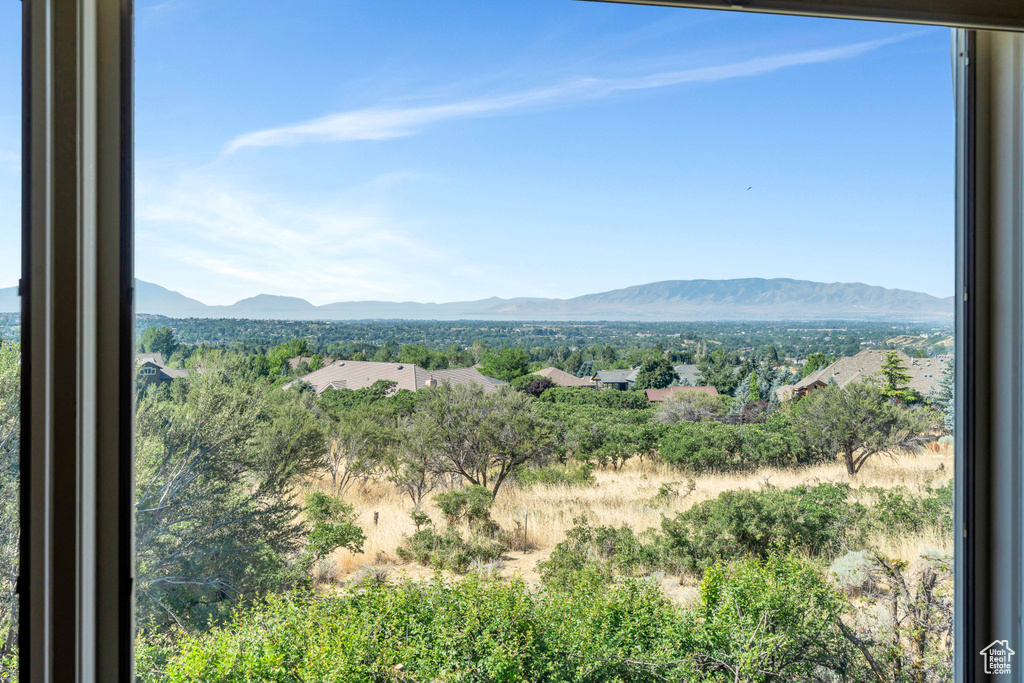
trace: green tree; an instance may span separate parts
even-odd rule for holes
[[[608,344],[601,350],[601,360],[606,364],[610,365],[616,361],[619,355],[617,350],[612,344]]]
[[[672,365],[663,357],[658,357],[645,360],[638,370],[633,388],[640,390],[647,389],[663,389],[678,381],[678,377]]]
[[[160,353],[165,362],[169,361],[171,357],[177,349],[179,345],[172,330],[168,326],[157,327],[153,326],[145,329],[138,338],[137,346],[140,351],[148,353]]]
[[[305,339],[297,339],[292,339],[285,343],[280,344],[271,349],[267,354],[269,363],[269,375],[274,376],[283,374],[287,374],[290,368],[288,362],[290,359],[309,354],[309,342]]]
[[[805,363],[802,369],[802,377],[806,377],[812,373],[818,370],[826,367],[835,361],[835,358],[822,352],[815,352],[808,355]]]
[[[5,659],[16,651],[17,644],[18,602],[16,587],[19,570],[20,521],[19,517],[20,435],[20,344],[7,341],[0,340],[0,674],[4,673]]]
[[[880,373],[884,381],[882,388],[883,395],[890,399],[911,400],[915,397],[909,390],[910,375],[905,364],[896,351],[891,351],[886,354]]]
[[[297,481],[317,470],[326,444],[309,394],[276,389],[241,378],[242,359],[221,353],[208,353],[203,359],[204,374],[191,373],[187,381],[144,394],[139,400],[136,421],[136,508],[137,606],[142,623],[199,625],[228,614],[239,597],[256,597],[298,578],[296,561],[306,535],[293,497]]]
[[[931,398],[940,410],[943,417],[943,426],[949,433],[954,433],[955,421],[955,363],[949,362],[946,366],[937,388]]]
[[[362,545],[365,540],[365,533],[356,523],[355,515],[353,506],[339,499],[320,492],[312,492],[306,499],[306,518],[311,527],[307,540],[307,545],[300,559],[300,564],[307,569],[320,560],[339,548],[345,548],[354,553],[362,553]]]
[[[356,482],[367,480],[383,468],[398,437],[396,424],[397,418],[388,407],[378,402],[363,404],[327,417],[323,427],[326,434],[326,449],[322,459],[323,466],[331,476],[333,495],[344,495]]]
[[[764,561],[753,558],[708,569],[700,585],[700,602],[697,608],[696,658],[707,677],[698,680],[767,683],[782,681],[809,683],[822,680],[846,680],[845,676],[822,678],[822,671],[843,674],[849,667],[854,657],[838,626],[838,618],[848,607],[840,594],[813,564],[792,555],[771,557]]]
[[[922,448],[924,435],[930,426],[926,411],[919,407],[908,407],[892,403],[881,388],[869,383],[852,382],[843,388],[833,384],[813,391],[798,402],[795,412],[795,427],[815,452],[826,458],[839,454],[843,457],[850,477],[855,477],[867,460],[878,453],[917,452]]]
[[[703,355],[698,362],[698,385],[714,386],[720,394],[731,394],[739,382],[737,375],[735,371],[738,364],[729,354],[722,350],[717,349],[708,354]]]
[[[483,366],[480,371],[486,376],[495,378],[510,382],[516,378],[528,373],[530,358],[529,354],[521,347],[506,347],[501,350],[487,353],[483,362]]]
[[[487,394],[477,385],[443,385],[425,390],[425,398],[418,408],[415,418],[422,433],[427,435],[433,456],[428,466],[438,475],[457,475],[471,484],[487,487],[496,495],[504,481],[517,470],[529,463],[541,463],[551,452],[553,443],[550,424],[535,411],[533,397],[510,388]]]

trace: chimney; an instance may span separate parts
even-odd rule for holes
[[[425,382],[425,387],[431,387],[429,388],[437,387],[439,383],[435,378],[429,377]]]

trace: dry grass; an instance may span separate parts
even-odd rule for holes
[[[752,473],[707,475],[694,478],[692,491],[687,477],[661,463],[630,461],[619,471],[605,470],[594,471],[598,483],[592,487],[536,486],[529,490],[507,485],[499,491],[491,516],[503,528],[510,529],[527,520],[529,553],[511,552],[503,574],[519,573],[529,580],[535,577],[534,566],[538,560],[545,558],[573,525],[573,519],[585,515],[593,525],[629,525],[636,532],[660,526],[661,519],[728,490],[747,489],[756,490],[766,485],[784,488],[805,484],[852,482],[856,486],[905,487],[916,493],[928,486],[941,486],[953,475],[951,447],[934,445],[921,454],[871,458],[854,481],[849,480],[841,461],[802,469],[762,469]],[[343,497],[355,507],[367,536],[361,555],[339,550],[331,559],[340,580],[365,566],[399,562],[395,550],[415,528],[409,516],[412,506],[408,498],[400,497],[389,484],[373,483],[355,486]],[[924,550],[950,551],[951,540],[928,532],[896,539],[885,537],[874,539],[878,548],[888,555],[913,562]],[[394,573],[412,576],[430,576],[433,571],[404,564]],[[424,508],[438,526],[444,523],[439,512],[429,501]],[[306,490],[330,490],[330,479],[310,482]],[[664,484],[680,492],[679,496],[659,497],[658,493]],[[375,511],[378,515],[378,524],[373,523]]]

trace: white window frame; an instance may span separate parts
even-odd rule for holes
[[[23,359],[22,556],[20,645],[22,682],[133,682],[133,410],[134,406],[132,84],[133,0],[24,0],[23,166]],[[956,681],[983,680],[977,652],[990,640],[1005,639],[1021,653],[1024,531],[1020,498],[1024,485],[1024,241],[1024,64],[1024,36],[1007,31],[1024,29],[1024,3],[1020,0],[635,0],[639,3],[924,23],[960,26],[954,36],[954,78],[957,107],[957,368],[958,418],[956,473]]]

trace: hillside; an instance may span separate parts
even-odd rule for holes
[[[647,320],[651,321],[730,320],[949,320],[953,314],[953,297],[939,298],[924,293],[853,283],[823,283],[780,278],[774,279],[751,278],[724,280],[679,280],[656,282],[566,299],[524,298],[503,299],[495,297],[474,301],[435,303],[364,301],[340,302],[316,306],[303,299],[262,294],[225,306],[211,306],[160,286],[137,279],[136,311],[174,317],[279,319],[304,320],[398,319],[561,320]],[[0,312],[17,311],[17,297],[14,288],[0,289]]]

